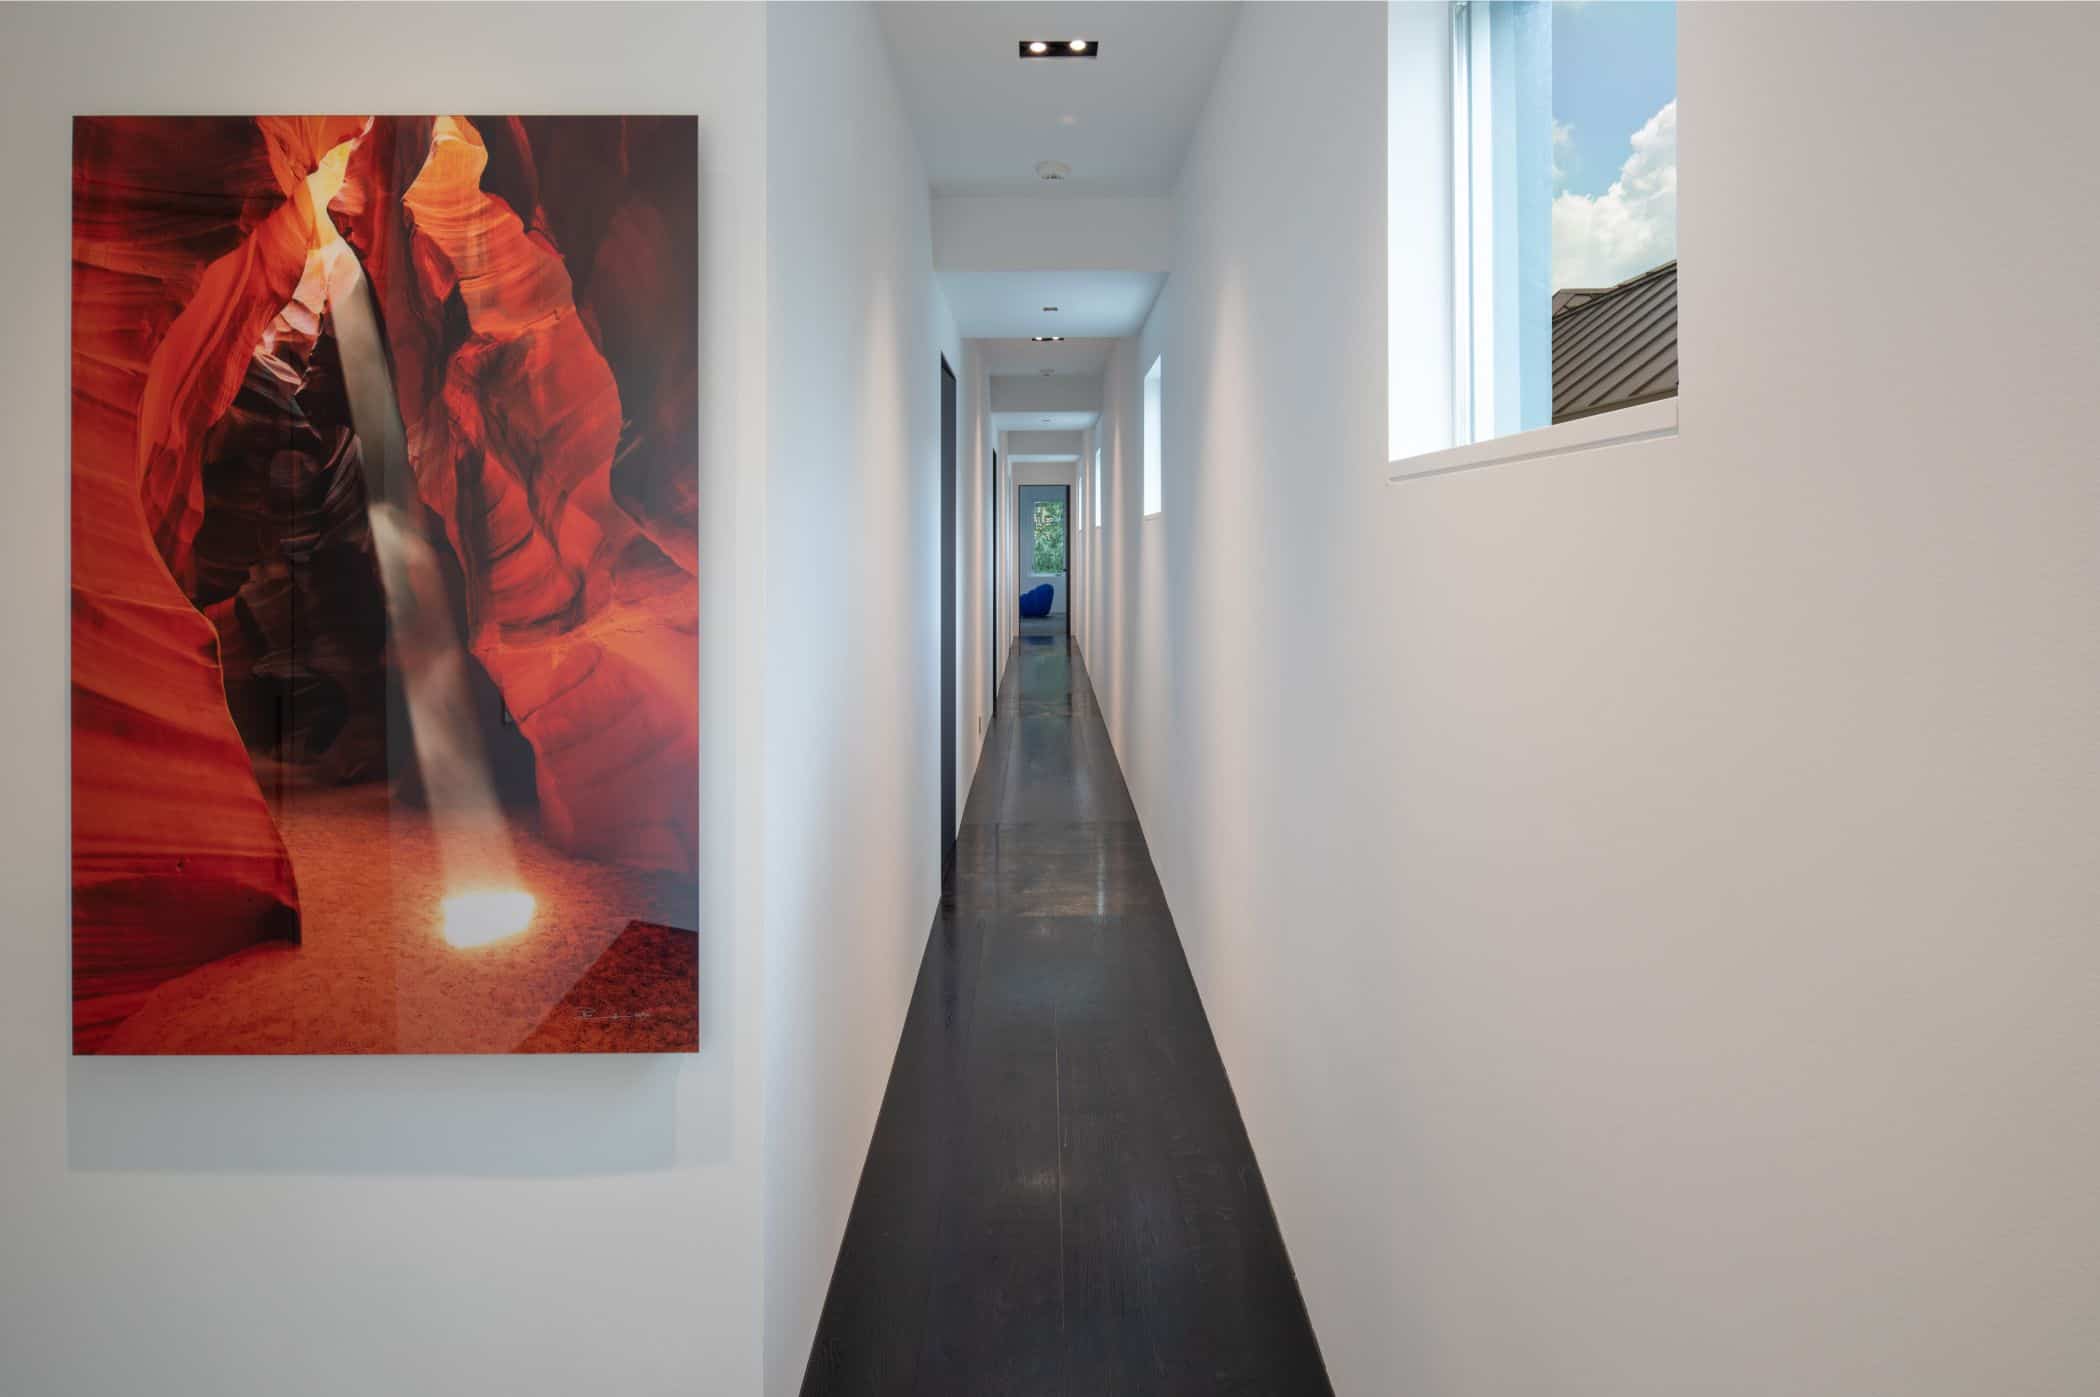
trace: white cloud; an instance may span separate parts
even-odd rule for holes
[[[1563,151],[1572,148],[1574,140],[1574,132],[1571,124],[1561,122],[1556,119],[1553,123],[1552,138],[1553,176],[1556,186],[1564,182],[1566,178],[1566,172],[1561,163]]]
[[[1552,207],[1553,287],[1607,286],[1670,260],[1676,253],[1677,111],[1674,99],[1631,136],[1631,151],[1616,181],[1602,195],[1558,194]]]

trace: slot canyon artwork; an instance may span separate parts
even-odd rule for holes
[[[697,818],[698,131],[693,117],[298,116],[79,119],[75,122],[72,329],[72,981],[76,1053],[187,1054],[691,1051],[698,1049]]]

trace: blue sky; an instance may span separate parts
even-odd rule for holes
[[[1552,14],[1553,104],[1555,122],[1573,130],[1573,139],[1563,146],[1559,163],[1565,177],[1562,187],[1569,192],[1592,195],[1604,194],[1629,156],[1629,138],[1676,96],[1676,5],[1669,3],[1644,3],[1640,0],[1561,0]]]
[[[1561,0],[1551,12],[1556,189],[1553,211],[1553,287],[1611,285],[1676,257],[1677,128],[1675,4],[1635,0]]]

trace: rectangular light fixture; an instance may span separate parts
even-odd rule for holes
[[[1066,39],[1024,39],[1017,43],[1018,56],[1024,60],[1065,59],[1092,59],[1098,57],[1100,46],[1099,41],[1077,37]]]
[[[1062,342],[1066,337],[1059,335],[1039,335],[1031,337],[1034,342],[1039,343]]]

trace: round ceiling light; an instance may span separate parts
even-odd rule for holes
[[[1029,42],[1028,48],[1030,53],[1040,55],[1048,52],[1048,44],[1040,40]]]
[[[1088,46],[1088,41],[1084,39],[1076,38],[1069,41],[1069,47],[1072,52],[1077,53],[1081,53],[1085,52]]]

